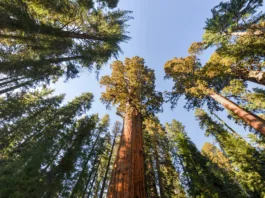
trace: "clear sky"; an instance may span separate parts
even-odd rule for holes
[[[187,51],[191,43],[195,41],[200,41],[204,31],[203,29],[206,18],[211,16],[210,10],[221,1],[215,0],[163,0],[120,0],[118,7],[124,9],[133,11],[132,16],[135,18],[129,22],[130,27],[128,29],[130,38],[132,37],[130,41],[121,45],[121,47],[124,53],[119,55],[119,60],[123,61],[126,57],[139,56],[144,58],[147,66],[154,69],[156,74],[156,86],[159,91],[171,90],[173,83],[169,80],[164,81],[164,63],[174,57],[188,56]],[[66,101],[70,100],[84,92],[92,92],[94,95],[94,101],[91,113],[98,113],[101,117],[105,114],[109,114],[113,123],[120,117],[115,115],[115,107],[111,110],[106,110],[105,106],[99,100],[101,92],[105,90],[100,86],[95,74],[84,70],[78,79],[71,80],[66,83],[59,81],[54,87],[57,93],[66,93]],[[211,139],[204,137],[204,133],[199,127],[198,123],[195,119],[193,110],[188,112],[184,107],[185,101],[181,99],[178,106],[171,111],[170,104],[163,104],[164,111],[158,115],[162,124],[170,122],[173,118],[183,123],[189,136],[199,149],[203,146],[204,142],[208,141],[212,142]],[[100,72],[100,76],[110,74],[110,70],[109,66],[113,59],[110,63],[105,65]],[[230,120],[226,121],[243,136],[247,134],[242,128],[235,126]],[[203,62],[207,61],[211,53],[211,49],[200,57]],[[225,120],[226,112],[218,114]]]

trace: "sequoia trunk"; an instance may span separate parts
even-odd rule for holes
[[[258,84],[265,85],[265,72],[263,71],[259,71],[243,69],[232,69],[233,72],[239,77],[247,81],[250,81]]]
[[[145,198],[146,196],[145,190],[144,171],[143,141],[142,136],[142,117],[135,109],[131,109],[126,112],[124,123],[124,128],[119,147],[117,157],[115,161],[111,178],[107,198]]]
[[[231,111],[238,116],[243,120],[249,125],[258,131],[263,135],[265,136],[265,120],[259,117],[254,114],[243,109],[233,102],[218,94],[213,92],[213,93],[210,94],[210,98],[211,97],[215,100],[221,104],[226,108]]]

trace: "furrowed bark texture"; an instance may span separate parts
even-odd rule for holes
[[[144,163],[143,148],[142,125],[142,116],[133,109],[126,112],[124,123],[124,130],[122,134],[117,157],[115,161],[108,191],[108,198],[146,198],[144,175]]]
[[[254,114],[243,109],[233,102],[220,95],[216,93],[211,93],[210,96],[211,97],[215,100],[221,104],[226,108],[234,113],[247,123],[249,125],[258,131],[263,135],[265,136],[265,120],[259,117]]]

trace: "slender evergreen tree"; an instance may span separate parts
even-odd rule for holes
[[[172,124],[166,124],[166,130],[168,134],[169,138],[171,142],[171,147],[175,153],[173,157],[178,158],[179,164],[182,170],[182,183],[185,187],[189,195],[193,197],[246,197],[244,193],[233,178],[231,178],[227,172],[223,169],[219,167],[215,164],[211,163],[209,159],[202,155],[188,137],[182,124],[173,119]]]
[[[213,120],[205,111],[199,109],[196,111],[196,115],[199,120],[202,127],[206,129],[206,135],[211,135],[216,140],[227,155],[229,159],[232,163],[231,164],[234,169],[235,174],[237,179],[244,188],[247,193],[252,197],[264,197],[264,169],[265,171],[264,162],[265,160],[263,155],[261,155],[258,151],[242,138],[239,137],[225,130],[221,124]]]
[[[65,0],[55,3],[51,1],[3,0],[0,4],[0,25],[1,29],[0,40],[2,45],[0,55],[1,59],[0,66],[1,82],[0,94],[9,93],[18,88],[25,89],[36,86],[40,84],[47,84],[51,81],[55,81],[64,74],[68,78],[73,78],[77,76],[82,67],[89,69],[96,68],[98,69],[112,57],[116,57],[121,50],[118,44],[130,38],[126,34],[126,22],[130,19],[128,11],[117,10],[113,10],[116,6],[118,1],[95,1],[91,0],[79,1],[74,2],[69,0]]]

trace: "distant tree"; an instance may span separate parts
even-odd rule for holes
[[[193,197],[242,197],[246,197],[234,179],[230,177],[226,170],[221,168],[217,165],[212,163],[208,158],[202,155],[188,137],[182,124],[173,119],[172,124],[166,124],[166,130],[171,146],[172,151],[174,151],[173,157],[178,159],[180,167],[182,170],[182,183],[185,187],[189,195]]]
[[[114,149],[116,143],[116,139],[117,135],[118,135],[122,132],[121,123],[117,121],[116,120],[113,130],[113,142],[111,146],[111,150],[110,150],[107,163],[105,172],[104,177],[102,183],[102,185],[99,197],[102,198],[105,190],[105,188],[107,181],[108,175],[110,168],[112,158]]]
[[[200,126],[206,129],[206,134],[207,136],[211,135],[219,144],[224,151],[231,162],[236,178],[239,182],[244,188],[247,193],[252,197],[264,197],[264,186],[265,176],[264,172],[265,168],[264,164],[265,158],[258,151],[242,138],[236,135],[225,130],[221,124],[213,120],[204,110],[198,109],[196,112],[196,116],[200,122]]]
[[[159,188],[160,197],[172,197],[181,198],[186,197],[185,193],[180,183],[179,178],[179,174],[173,165],[172,161],[172,157],[170,152],[170,148],[168,144],[169,140],[167,138],[164,128],[156,117],[145,119],[144,124],[145,140],[144,138],[145,146],[145,152],[147,159],[146,159],[149,164],[147,164],[151,169],[146,170],[146,175],[150,177],[148,179],[147,177],[148,191],[149,194],[158,197],[156,190],[156,184]]]
[[[230,163],[228,159],[223,152],[214,145],[208,142],[206,142],[203,146],[201,151],[203,155],[210,159],[212,162],[218,164],[218,166],[227,170],[230,170],[231,168],[231,167]]]

